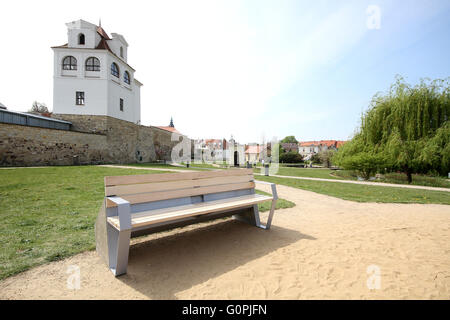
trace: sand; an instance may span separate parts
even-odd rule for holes
[[[283,186],[278,186],[280,197],[296,202],[296,207],[276,211],[272,229],[267,231],[229,219],[187,227],[134,240],[130,252],[128,274],[115,278],[94,252],[86,252],[67,259],[38,267],[0,282],[0,299],[7,299],[450,299],[450,206],[439,205],[357,203]],[[70,264],[80,267],[80,289],[67,289],[68,270]],[[368,274],[367,268],[373,264],[372,271],[380,273]]]

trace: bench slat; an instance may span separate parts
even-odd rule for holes
[[[127,185],[114,186],[106,187],[105,190],[106,196],[113,196],[111,195],[121,196],[151,192],[166,191],[201,187],[228,184],[249,182],[254,180],[252,173],[251,175],[233,176],[218,177],[201,179],[164,182],[148,183],[143,184]]]
[[[129,204],[133,204],[165,200],[193,196],[224,192],[230,191],[247,189],[251,189],[255,188],[255,182],[245,182],[243,183],[237,183],[231,184],[210,186],[194,188],[177,190],[156,192],[150,193],[135,194],[131,195],[125,195],[121,197],[131,203]],[[107,208],[118,206],[113,202],[107,199]]]
[[[216,177],[218,177],[248,175],[253,173],[253,169],[231,169],[227,170],[222,170],[202,172],[191,172],[173,173],[151,174],[138,175],[118,176],[109,176],[105,177],[105,187],[123,185],[162,182],[196,179],[202,179]]]
[[[181,206],[171,208],[167,208],[132,214],[132,228],[136,228],[163,222],[175,220],[187,217],[223,211],[249,206],[269,200],[273,200],[273,196],[268,196],[256,194],[243,196],[232,198]],[[107,217],[108,222],[117,229],[120,229],[119,216]]]

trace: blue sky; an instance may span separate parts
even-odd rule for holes
[[[46,1],[2,2],[0,25],[3,44],[10,45],[11,50],[0,50],[0,66],[5,76],[0,78],[0,101],[13,110],[26,111],[34,100],[43,101],[52,109],[53,56],[50,46],[66,43],[66,22],[81,19],[96,23],[100,17],[105,31],[123,34],[130,45],[128,61],[137,71],[135,76],[144,83],[142,90],[142,123],[149,125],[167,125],[172,115],[177,129],[193,138],[229,138],[232,133],[240,142],[255,142],[277,136],[295,135],[299,140],[348,139],[358,125],[361,112],[366,111],[373,94],[387,90],[397,74],[414,84],[421,78],[445,78],[450,76],[450,0],[417,1],[407,0],[385,1],[218,1],[128,1],[125,7],[122,1],[78,1],[76,6],[70,7]],[[370,4],[380,9],[380,29],[369,29],[366,22],[373,14],[366,11]],[[35,62],[24,63],[31,55]]]

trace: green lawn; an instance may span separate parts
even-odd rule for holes
[[[416,185],[436,187],[450,188],[450,179],[445,177],[433,176],[417,174],[412,175],[413,180],[411,184]],[[376,182],[392,183],[399,184],[408,184],[406,175],[402,173],[388,173],[381,175],[381,178],[373,181]],[[336,170],[333,174],[341,178],[349,180],[357,180],[357,175],[355,172],[347,170]]]
[[[339,180],[357,180],[357,175],[355,172],[348,170],[333,170],[325,168],[294,168],[280,167],[278,171],[277,175],[287,176],[302,177],[319,178]],[[450,188],[450,179],[443,177],[438,177],[414,174],[412,184],[415,185]],[[402,184],[407,184],[406,174],[396,173],[389,173],[382,176],[382,178],[378,180],[373,180],[373,182],[380,182]],[[261,168],[254,168],[254,173],[261,173]]]
[[[335,179],[343,179],[341,178],[330,174],[336,170],[317,168],[295,168],[279,167],[277,175],[287,176],[308,177],[314,178]],[[261,173],[261,168],[255,168],[254,171],[256,173]]]
[[[276,209],[278,209],[291,208],[295,206],[295,203],[292,202],[284,199],[279,199],[277,200]],[[263,203],[258,205],[259,206],[258,208],[260,212],[262,212],[269,211],[271,207],[271,202],[269,201]],[[258,194],[267,195],[272,195],[269,193],[267,193],[260,190],[256,190],[257,195]]]
[[[128,164],[127,166],[140,167],[147,168],[166,169],[170,169],[191,170],[208,170],[212,169],[215,170],[222,169],[226,169],[223,167],[216,167],[210,164],[204,163],[201,164],[191,163],[189,168],[187,168],[185,164],[181,164],[184,166],[176,166],[168,164],[152,163],[132,163],[134,164]]]
[[[362,202],[406,203],[420,203],[427,204],[432,203],[450,205],[450,192],[442,191],[433,191],[417,189],[376,186],[322,181],[301,180],[297,179],[257,176],[257,180],[266,181],[315,192],[347,200]]]
[[[2,221],[0,225],[0,279],[10,276],[40,264],[61,259],[65,257],[95,248],[94,231],[94,223],[104,195],[104,176],[146,174],[161,173],[165,171],[157,171],[111,168],[92,166],[0,169],[0,217]],[[295,204],[280,199],[277,203],[277,208],[291,207]],[[267,210],[268,203],[260,206],[261,211]]]
[[[187,170],[196,170],[193,168],[188,168],[180,166],[174,166],[169,164],[165,164],[161,163],[162,164],[156,163],[135,163],[131,164],[127,164],[127,166],[137,167],[148,168],[152,168],[164,170],[164,169],[168,169]]]

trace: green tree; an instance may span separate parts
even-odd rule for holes
[[[42,103],[35,101],[34,101],[31,108],[28,112],[33,113],[48,113],[49,111],[45,104],[46,103]]]
[[[318,156],[319,160],[322,164],[328,168],[332,167],[331,166],[333,157],[335,153],[335,151],[331,149],[327,149],[329,150],[322,151],[318,153]]]
[[[295,137],[296,136],[286,136],[285,138],[280,141],[280,143],[298,143],[298,142]]]
[[[286,152],[282,154],[280,154],[279,158],[279,162],[282,163],[300,163],[303,161],[303,157],[298,153],[294,152]]]
[[[370,108],[361,118],[361,125],[354,137],[350,142],[341,147],[335,158],[335,163],[347,169],[354,169],[360,171],[367,178],[368,173],[372,174],[378,170],[401,171],[407,175],[408,182],[412,183],[412,173],[425,173],[434,172],[444,175],[450,171],[450,129],[449,125],[450,111],[450,91],[448,80],[421,81],[417,86],[409,86],[401,77],[397,77],[387,94],[376,94],[372,100]]]

